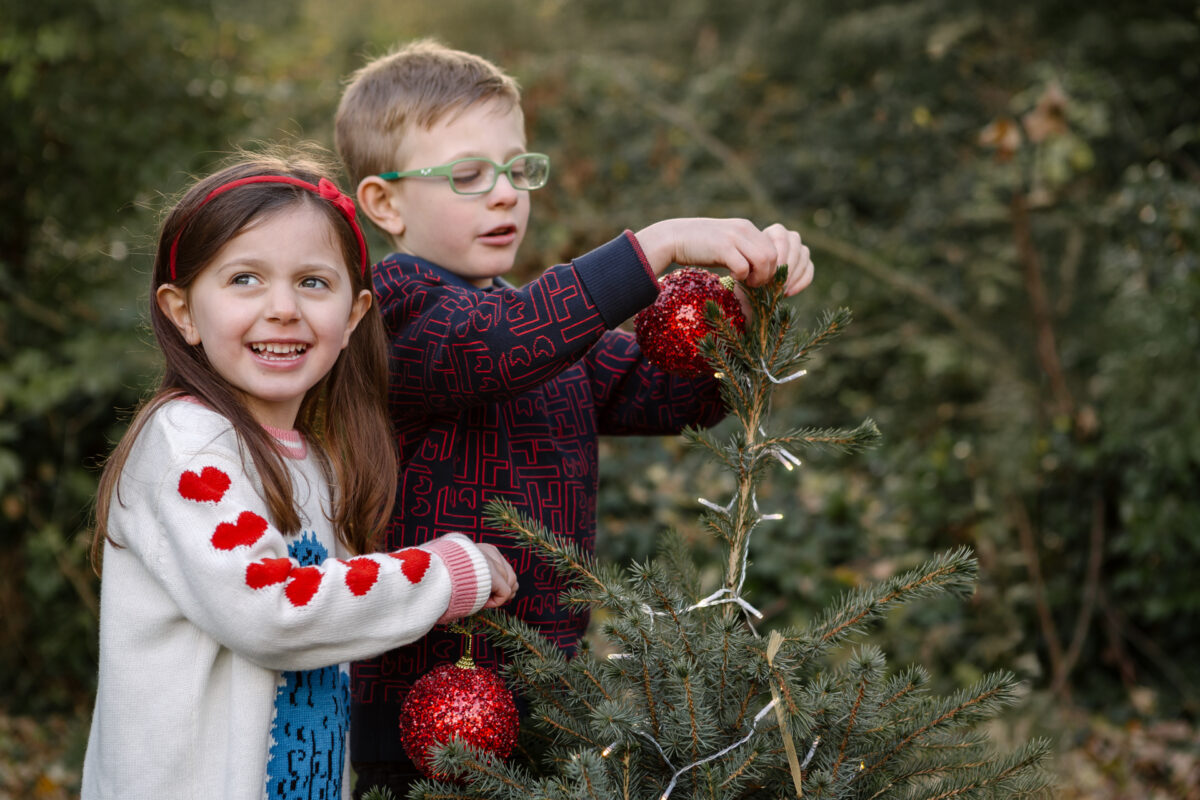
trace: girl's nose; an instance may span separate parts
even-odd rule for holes
[[[273,321],[288,322],[294,321],[300,317],[300,311],[295,291],[290,285],[272,287],[268,295],[266,311],[267,317]]]

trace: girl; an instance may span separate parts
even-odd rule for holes
[[[433,626],[508,601],[516,590],[516,576],[494,547],[452,533],[416,548],[367,556],[391,509],[396,471],[385,407],[386,368],[382,324],[372,301],[367,251],[353,205],[307,156],[246,159],[195,184],[169,213],[161,230],[151,283],[151,320],[166,363],[160,387],[138,414],[107,464],[100,483],[93,557],[103,552],[99,682],[83,775],[82,800],[145,798],[347,798],[349,690],[345,661],[369,657],[419,638]]]

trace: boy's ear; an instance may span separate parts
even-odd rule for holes
[[[156,301],[163,314],[175,325],[186,342],[191,345],[197,345],[201,343],[199,332],[191,316],[185,291],[174,284],[163,284],[156,290]]]
[[[394,197],[392,184],[376,176],[369,176],[361,180],[357,188],[357,200],[360,208],[379,228],[394,237],[399,237],[404,233],[406,226],[403,216]]]

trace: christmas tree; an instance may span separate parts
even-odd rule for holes
[[[799,465],[794,451],[816,447],[851,452],[874,444],[880,435],[870,419],[853,429],[797,429],[772,433],[769,416],[772,393],[801,375],[809,356],[843,330],[851,317],[846,309],[827,314],[811,331],[802,330],[783,298],[783,270],[769,286],[745,291],[754,312],[740,335],[710,302],[706,315],[714,332],[697,344],[721,381],[724,400],[738,424],[726,440],[692,429],[684,435],[731,473],[736,485],[732,498],[701,499],[703,527],[723,543],[726,557],[720,586],[706,586],[682,537],[667,534],[657,558],[625,568],[598,562],[501,502],[490,505],[491,522],[552,559],[572,580],[567,601],[582,610],[600,610],[598,632],[613,652],[605,658],[586,648],[571,660],[527,626],[503,612],[488,612],[477,619],[487,635],[511,656],[505,679],[530,704],[517,754],[506,761],[457,741],[435,749],[433,761],[440,775],[458,775],[459,782],[421,781],[409,795],[418,798],[609,799],[616,798],[999,798],[1041,796],[1047,791],[1048,742],[1035,740],[1007,754],[997,753],[978,726],[1016,701],[1016,682],[1008,673],[995,673],[948,697],[934,696],[927,671],[918,665],[890,673],[883,652],[867,643],[846,650],[880,616],[902,604],[938,593],[967,594],[975,584],[976,562],[965,548],[935,557],[918,569],[847,593],[805,627],[759,630],[761,615],[743,592],[754,531],[777,516],[760,509],[755,489],[770,467]]]

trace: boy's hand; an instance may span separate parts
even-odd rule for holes
[[[484,543],[477,543],[477,546],[483,554],[488,564],[491,575],[491,593],[483,608],[494,608],[502,605],[512,599],[518,588],[518,583],[515,572],[509,563],[495,546]]]
[[[813,268],[809,248],[802,243],[799,234],[777,223],[760,231],[751,221],[743,219],[679,218],[655,223],[637,232],[636,236],[655,275],[661,275],[672,263],[708,267],[723,267],[729,270],[734,278],[750,286],[762,286],[774,275],[777,267],[784,264],[789,266],[786,295],[794,295],[808,286],[813,279]]]

